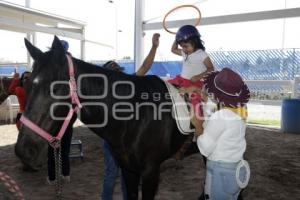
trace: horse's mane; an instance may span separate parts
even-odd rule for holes
[[[133,74],[127,74],[122,72],[106,69],[101,67],[94,64],[88,63],[79,59],[73,58],[78,65],[82,66],[82,68],[84,68],[86,72],[91,73],[99,73],[104,74],[110,76],[111,79],[116,80],[127,80],[135,82],[136,81],[151,79],[157,79],[158,77],[154,75],[138,76],[137,76]]]
[[[128,74],[103,68],[99,66],[89,63],[83,61],[79,59],[74,58],[75,65],[77,65],[80,72],[79,73],[103,74],[110,78],[111,83],[112,82],[119,81],[127,81],[132,82],[135,86],[135,91],[138,95],[139,94],[143,92],[146,92],[150,94],[155,93],[165,93],[167,92],[163,82],[160,78],[154,75],[138,76],[137,76],[133,74]],[[83,88],[88,91],[93,89],[91,88]]]

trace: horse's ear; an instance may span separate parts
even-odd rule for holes
[[[65,50],[61,42],[57,36],[54,36],[54,39],[52,43],[51,50],[53,53],[53,55],[56,61],[63,62],[63,61],[65,58],[66,51]]]
[[[65,53],[65,50],[61,42],[57,36],[54,36],[54,41],[53,39],[51,50],[60,51],[63,53]]]
[[[39,59],[42,56],[43,52],[39,49],[31,44],[25,37],[24,39],[25,45],[29,53],[34,60],[35,60]]]

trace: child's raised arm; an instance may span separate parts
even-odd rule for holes
[[[175,40],[172,45],[171,52],[177,55],[180,55],[181,56],[182,54],[181,50],[182,52],[182,50],[178,48],[178,44],[177,44],[176,40]]]

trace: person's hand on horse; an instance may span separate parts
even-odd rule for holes
[[[196,115],[194,110],[192,108],[190,112],[191,116],[191,119],[190,120],[193,125],[194,125],[195,129],[194,135],[197,137],[203,134],[204,129],[203,128],[203,123],[204,121],[200,119],[198,119]]]
[[[202,101],[206,103],[208,101],[208,97],[206,92],[202,90],[200,93]]]
[[[182,96],[183,95],[186,93],[186,88],[179,88],[179,92]]]
[[[178,90],[180,95],[183,97],[187,92],[186,93],[185,88],[179,88]]]
[[[189,80],[194,83],[200,81],[203,77],[200,75],[196,75],[194,76]]]
[[[152,40],[152,44],[154,47],[158,47],[159,46],[159,42],[160,34],[159,33],[155,33],[154,35],[153,33]]]
[[[195,93],[199,93],[200,95],[201,91],[200,88],[194,87],[196,86],[193,86],[189,87],[183,87],[179,89],[179,92],[182,93],[189,93],[187,94]]]
[[[194,89],[191,87],[181,87],[183,88],[179,88],[179,94],[180,92],[181,96],[184,96],[186,94],[194,93],[193,92]]]

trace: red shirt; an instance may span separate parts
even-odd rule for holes
[[[9,87],[9,93],[12,95],[16,95],[19,103],[19,112],[23,113],[25,109],[26,100],[25,91],[23,87],[20,87],[20,79],[18,78],[14,78]]]

